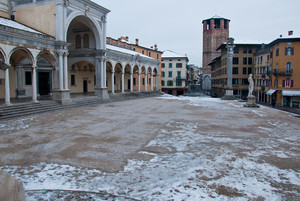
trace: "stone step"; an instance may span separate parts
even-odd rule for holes
[[[0,120],[10,119],[25,116],[47,112],[52,111],[63,109],[67,109],[71,108],[98,104],[102,102],[99,98],[95,97],[89,97],[85,98],[73,99],[69,104],[63,105],[60,104],[54,101],[42,101],[38,103],[30,103],[18,104],[10,106],[1,106],[0,109]]]

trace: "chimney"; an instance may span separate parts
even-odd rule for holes
[[[292,31],[288,31],[288,36],[289,36],[293,35],[293,31],[291,30]]]
[[[282,38],[282,35],[280,35],[280,38]]]
[[[126,37],[126,41],[128,42],[129,41],[129,37],[127,35]]]
[[[139,43],[139,39],[136,39],[136,44],[138,47]]]
[[[158,49],[156,43],[155,46],[154,45],[156,52]]]
[[[153,46],[151,46],[151,49],[153,49]]]

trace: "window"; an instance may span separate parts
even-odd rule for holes
[[[75,48],[77,49],[81,48],[81,36],[80,35],[76,35],[75,40]]]
[[[249,79],[242,79],[242,85],[249,85],[248,80]]]
[[[269,63],[270,57],[270,55],[267,55],[267,63]]]
[[[252,65],[252,58],[248,58],[248,65]]]
[[[89,48],[89,35],[87,34],[85,34],[83,38],[83,48]]]
[[[248,74],[252,74],[252,68],[250,66],[248,69]]]
[[[261,65],[263,61],[263,56],[261,56],[260,63]]]
[[[149,84],[151,84],[151,78],[149,78]]]
[[[239,48],[237,47],[234,48],[234,53],[237,54],[239,53]]]
[[[181,79],[181,72],[179,70],[177,73],[177,78],[180,79]]]
[[[176,63],[176,68],[182,68],[182,63]]]
[[[276,56],[279,56],[279,48],[277,48],[276,51]]]
[[[294,48],[292,47],[286,47],[285,50],[285,54],[286,56],[290,56],[294,55]]]
[[[246,65],[247,65],[247,58],[245,56],[243,59],[243,64]]]
[[[244,48],[243,51],[244,54],[247,54],[247,48]]]
[[[133,85],[136,85],[136,78],[133,78]]]
[[[233,67],[233,74],[238,74],[238,67]]]
[[[157,54],[157,59],[159,59],[159,54]]]
[[[286,74],[291,74],[292,72],[292,67],[291,62],[287,62],[286,67]]]
[[[165,81],[163,79],[161,84],[163,85],[161,86],[165,86]]]
[[[172,63],[169,63],[169,68],[172,68]]]
[[[165,77],[165,72],[162,71],[162,77]]]
[[[173,86],[173,81],[172,80],[168,80],[167,85],[168,86]]]
[[[145,78],[143,78],[142,81],[142,85],[145,85]]]
[[[270,58],[273,58],[273,51],[270,51]]]
[[[232,84],[238,85],[238,78],[233,78],[232,80]]]
[[[247,74],[247,68],[245,66],[243,69],[243,73],[244,75]]]
[[[136,48],[133,48],[133,51],[136,51]]]
[[[162,63],[162,68],[165,68],[165,63]]]
[[[149,55],[150,58],[151,56],[151,52],[150,51],[148,55]]]
[[[233,64],[239,65],[237,64],[239,64],[239,58],[237,57],[233,57]]]
[[[145,53],[143,49],[142,52],[143,55]]]
[[[71,74],[71,86],[75,86],[76,84],[75,79],[75,75],[73,74]]]
[[[168,77],[172,77],[172,71],[169,71],[168,73]]]
[[[252,54],[253,53],[252,48],[249,48],[248,51],[249,54]]]
[[[287,80],[283,80],[283,87],[289,88],[292,87],[292,80],[289,78],[285,79]]]
[[[25,85],[32,85],[32,75],[31,71],[26,71],[25,74]]]

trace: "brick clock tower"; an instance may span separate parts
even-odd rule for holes
[[[228,40],[229,36],[229,24],[230,20],[221,17],[217,15],[213,17],[202,21],[203,25],[203,64],[202,62],[203,68],[203,73],[205,74],[209,74],[211,73],[211,69],[208,65],[212,60],[218,56],[220,56],[220,52],[215,50],[220,46],[220,45]]]

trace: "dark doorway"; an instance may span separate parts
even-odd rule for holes
[[[88,80],[83,80],[83,93],[88,93]]]
[[[50,93],[50,72],[40,72],[38,73],[39,79],[39,94],[42,95],[49,95]]]
[[[128,90],[132,89],[131,88],[131,81],[132,80],[128,79]]]

